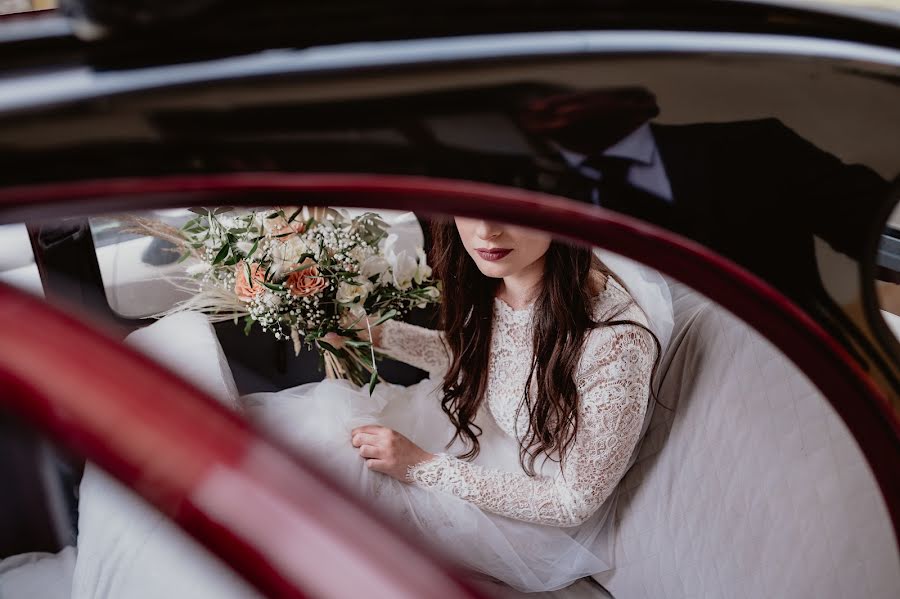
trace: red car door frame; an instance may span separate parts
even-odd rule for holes
[[[136,490],[262,590],[274,596],[303,596],[344,584],[341,590],[375,589],[393,596],[417,596],[440,587],[442,596],[472,596],[475,592],[423,551],[407,541],[300,457],[289,454],[195,389],[119,343],[38,300],[0,286],[0,379],[7,390],[1,401],[34,422],[43,431],[93,461]],[[895,472],[900,459],[900,425],[885,395],[836,340],[795,305],[763,281],[703,247],[658,228],[609,211],[534,192],[460,181],[382,175],[246,173],[68,182],[0,189],[0,221],[9,222],[85,214],[178,206],[180,194],[206,193],[209,205],[252,203],[254,194],[267,204],[279,193],[291,204],[335,205],[461,215],[496,220],[539,229],[576,242],[597,245],[649,265],[707,295],[763,334],[802,370],[832,404],[856,438],[880,485],[896,531],[900,530],[900,481]]]

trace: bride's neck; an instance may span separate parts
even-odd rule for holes
[[[503,278],[497,290],[497,296],[514,309],[522,309],[532,303],[540,291],[544,268],[544,257],[541,258],[516,273]]]

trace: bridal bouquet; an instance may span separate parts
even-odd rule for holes
[[[197,215],[179,229],[158,223],[141,222],[142,228],[175,244],[183,253],[187,273],[195,283],[191,297],[173,310],[199,310],[215,321],[243,319],[245,334],[256,324],[279,339],[291,338],[297,354],[304,344],[320,351],[328,377],[344,378],[373,390],[379,379],[374,348],[369,340],[371,328],[389,319],[401,317],[411,309],[439,301],[439,286],[433,279],[422,247],[398,239],[376,213],[365,213],[355,217],[329,208],[310,209],[293,207],[238,212],[230,208],[191,209]],[[345,338],[339,348],[324,338],[331,332]]]

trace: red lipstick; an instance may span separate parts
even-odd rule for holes
[[[475,250],[482,259],[489,261],[498,261],[504,258],[513,251],[512,249],[498,248],[476,248]]]

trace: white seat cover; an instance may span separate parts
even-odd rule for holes
[[[619,526],[615,550],[616,568],[595,577],[618,599],[654,599],[791,597],[896,599],[900,594],[900,559],[887,510],[872,474],[852,436],[830,405],[800,372],[767,341],[729,313],[681,285],[672,284],[676,323],[672,341],[660,368],[668,368],[660,398],[663,404],[676,408],[674,413],[657,406],[638,460],[624,480],[618,507]]]

